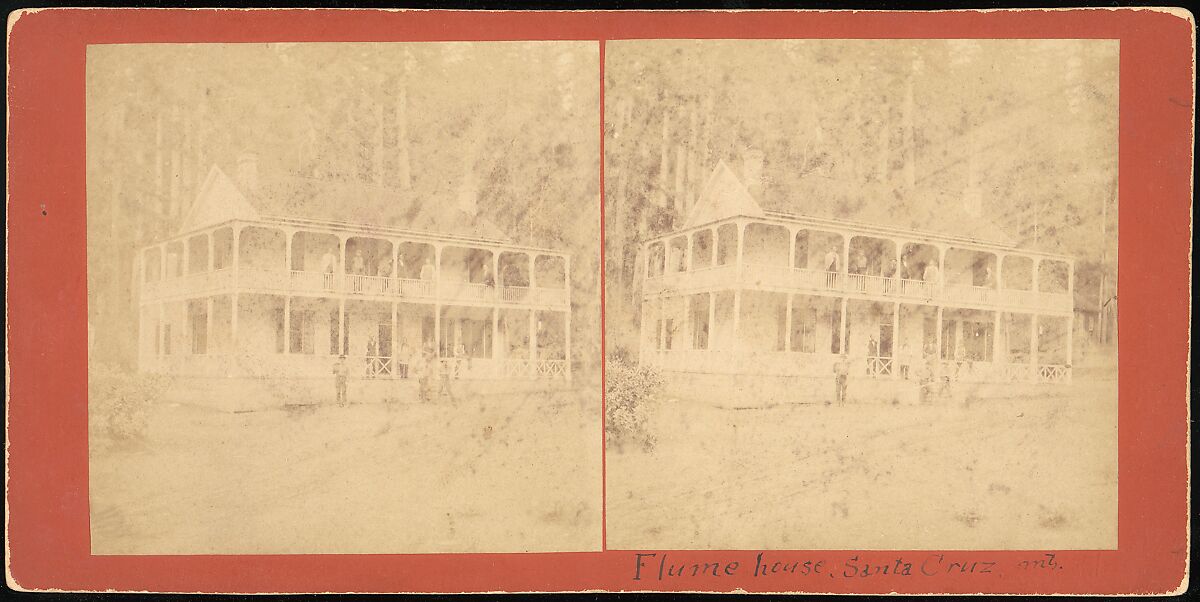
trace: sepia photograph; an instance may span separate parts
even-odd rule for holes
[[[655,40],[610,42],[606,49],[605,115],[607,536],[610,549],[963,549],[1115,549],[1117,544],[1117,210],[1118,40]]]
[[[602,546],[599,93],[599,45],[583,42],[173,44],[94,45],[87,48],[86,82],[89,491],[92,554],[337,554],[598,551]]]

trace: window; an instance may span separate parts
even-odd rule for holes
[[[815,316],[810,312],[799,313],[794,309],[793,314],[792,334],[791,343],[792,351],[797,351],[803,353],[815,353],[816,347],[816,325]]]
[[[672,350],[672,344],[674,325],[674,319],[666,319],[665,322],[663,348],[666,350]]]
[[[284,310],[281,308],[274,309],[275,343],[275,353],[283,353],[285,349],[284,315]]]

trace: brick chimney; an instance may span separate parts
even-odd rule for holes
[[[240,188],[246,192],[254,192],[258,187],[259,182],[258,163],[258,158],[257,154],[250,152],[246,152],[239,155],[237,162],[236,180]]]
[[[763,174],[762,176],[765,154],[763,151],[753,148],[745,148],[742,153],[742,177],[743,183],[751,194],[757,200],[762,192]]]

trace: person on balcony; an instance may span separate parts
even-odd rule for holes
[[[336,271],[337,259],[333,252],[328,250],[321,256],[321,271],[326,274],[332,274]]]
[[[405,379],[409,378],[409,373],[410,365],[413,361],[413,352],[406,343],[408,342],[401,340],[397,355],[397,374],[399,378]]]
[[[494,276],[489,265],[485,264],[483,267],[483,272],[481,282],[486,286],[490,288],[494,288],[496,284]]]
[[[824,256],[824,270],[827,272],[831,272],[835,273],[839,271],[838,260],[838,254],[832,245]]]
[[[338,406],[344,406],[348,403],[347,396],[347,384],[349,371],[346,362],[346,355],[341,355],[335,363],[332,371],[335,378],[336,402]]]
[[[393,269],[391,257],[385,257],[378,263],[376,274],[378,277],[389,278],[393,277]]]
[[[426,258],[425,262],[420,272],[420,280],[434,280],[434,267],[432,258]]]
[[[923,281],[936,286],[940,280],[940,273],[937,265],[932,262],[930,262],[925,265],[923,276]]]

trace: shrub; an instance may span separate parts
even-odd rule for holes
[[[89,372],[89,404],[93,424],[114,441],[125,442],[143,438],[146,434],[149,407],[161,398],[170,385],[170,378],[163,375],[130,373],[108,365],[93,365]]]
[[[659,394],[664,382],[661,373],[653,367],[640,366],[630,360],[623,354],[613,354],[606,366],[606,428],[609,443],[619,450],[626,445],[638,445],[647,451],[653,450],[654,440],[647,426],[648,402]]]

